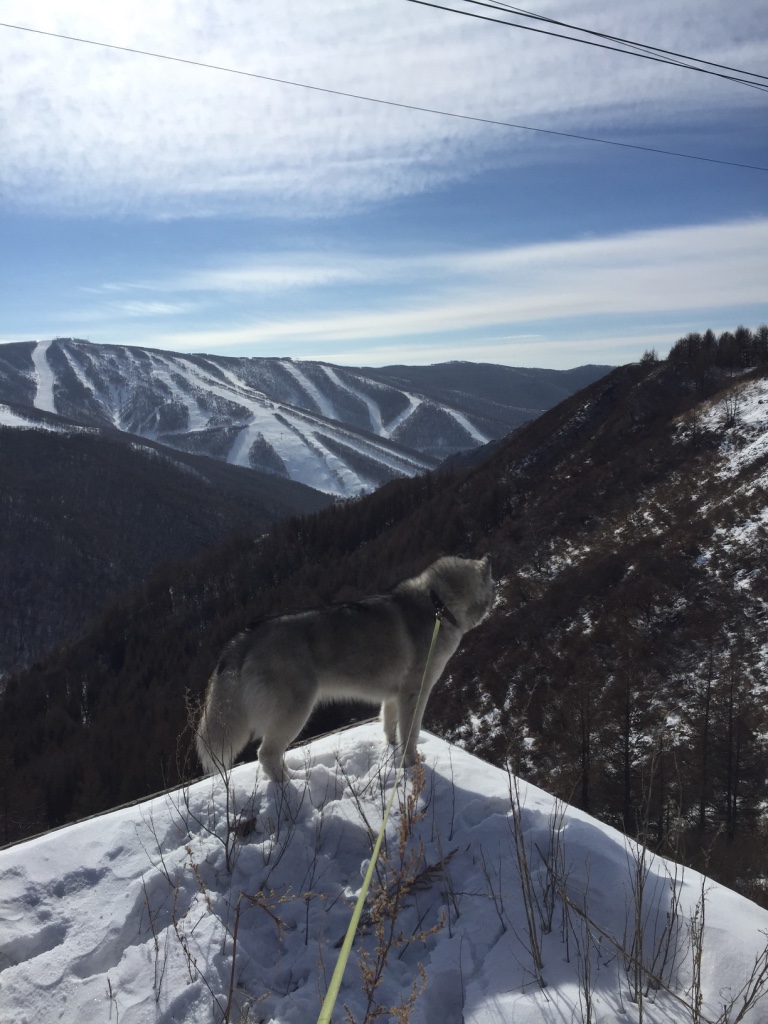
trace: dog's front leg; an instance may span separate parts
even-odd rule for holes
[[[427,701],[428,693],[419,700],[417,693],[401,694],[398,700],[398,710],[400,742],[404,747],[404,755],[403,762],[406,767],[411,767],[418,759],[417,745],[423,716]]]

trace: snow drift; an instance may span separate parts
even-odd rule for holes
[[[376,724],[365,724],[289,752],[288,763],[307,777],[283,789],[263,780],[253,763],[234,769],[228,786],[214,777],[0,851],[0,898],[4,923],[0,940],[0,1020],[26,1021],[205,1022],[227,1020],[303,1024],[316,1020],[373,844],[395,767]],[[355,952],[346,970],[333,1020],[371,1021],[377,1006],[386,1007],[383,1019],[411,1020],[415,1024],[534,1024],[574,1021],[765,1021],[765,1002],[739,1013],[764,980],[768,913],[736,894],[638,848],[614,830],[428,734],[421,733],[422,769],[404,780]]]

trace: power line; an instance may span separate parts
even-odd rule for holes
[[[410,2],[472,18],[587,45],[682,68],[721,78],[762,91],[768,91],[768,77],[734,69],[728,69],[724,66],[705,61],[698,61],[711,66],[737,71],[739,75],[751,75],[755,78],[766,78],[765,83],[752,80],[684,62],[698,59],[658,48],[608,35],[533,14],[502,4],[487,3],[482,0],[466,0],[466,2],[501,12],[508,10],[523,16],[573,29],[609,40],[620,42],[639,49],[628,49],[530,26],[493,17],[442,5],[428,0],[407,0]],[[684,59],[671,59],[674,57],[683,57]]]
[[[566,132],[536,127],[373,97],[275,77],[181,57],[48,31],[8,23],[0,22],[0,27],[108,49],[197,67],[356,100],[373,103],[399,109],[409,110],[478,123],[521,130],[587,142],[701,162],[767,172],[768,167],[715,158]]]
[[[640,43],[592,30],[526,11],[500,2],[492,3],[481,0],[465,0],[465,2],[501,12],[507,11],[539,21],[563,27],[629,46],[634,49],[627,49],[538,28],[450,7],[425,0],[408,0],[410,2],[457,14],[540,34],[551,36],[628,55],[651,60],[722,78],[763,91],[768,91],[768,76],[731,67],[646,44]],[[734,71],[740,76],[752,76],[747,78],[722,73],[722,71]],[[721,68],[720,72],[708,68]],[[695,64],[685,63],[694,60]],[[753,81],[761,78],[765,81]],[[698,67],[703,64],[708,67]]]
[[[499,0],[494,4],[485,3],[481,0],[466,0],[466,2],[485,6],[491,6],[497,9],[505,9],[522,16],[572,29],[587,34],[646,50],[717,68],[768,81],[768,76],[699,58],[647,44],[640,43],[597,31],[577,26],[503,3]]]

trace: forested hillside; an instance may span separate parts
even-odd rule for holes
[[[332,499],[300,484],[196,456],[173,452],[153,443],[130,438],[115,431],[83,430],[56,417],[39,414],[25,426],[3,427],[0,417],[0,580],[0,675],[23,668],[63,643],[71,643],[108,600],[137,589],[161,563],[183,560],[216,546],[233,533],[257,534],[285,515],[320,509]]]
[[[187,772],[184,697],[199,698],[223,642],[257,615],[370,593],[420,569],[440,553],[492,554],[499,585],[498,607],[488,622],[467,637],[425,718],[425,725],[499,765],[509,760],[516,772],[585,809],[699,865],[709,855],[711,873],[759,899],[765,873],[766,723],[766,496],[768,492],[768,328],[686,337],[661,362],[650,352],[641,363],[618,369],[520,430],[484,463],[470,469],[393,482],[365,498],[279,524],[264,537],[237,541],[186,566],[159,572],[136,599],[113,606],[88,638],[8,683],[1,724],[6,839],[149,792]]]

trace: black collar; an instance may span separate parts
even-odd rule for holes
[[[436,615],[438,619],[446,618],[453,626],[458,627],[458,622],[454,616],[442,601],[437,593],[434,589],[430,589],[430,595],[433,604],[436,610]]]

